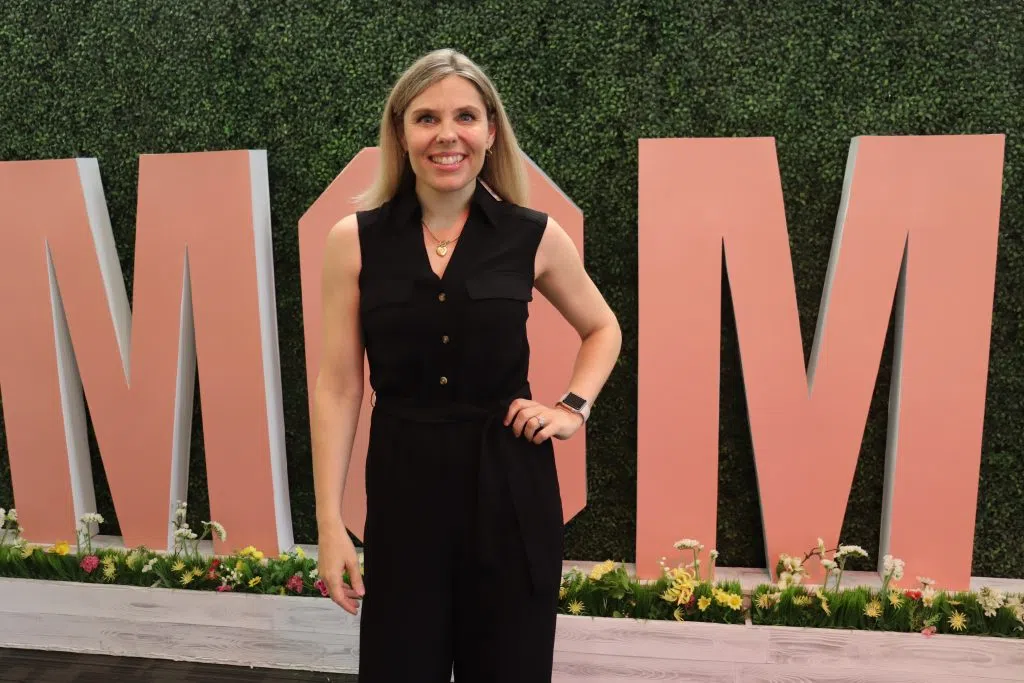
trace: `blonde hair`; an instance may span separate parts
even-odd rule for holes
[[[460,76],[475,85],[483,100],[489,120],[495,123],[495,141],[486,159],[479,178],[502,200],[524,206],[527,201],[526,171],[519,146],[497,90],[481,68],[466,56],[452,49],[439,49],[424,55],[406,70],[392,88],[381,118],[379,137],[381,161],[374,183],[356,199],[362,209],[370,209],[378,207],[391,199],[397,191],[406,172],[411,173],[399,135],[405,111],[412,100],[433,84],[451,75]]]

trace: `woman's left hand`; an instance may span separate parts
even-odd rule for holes
[[[569,439],[583,425],[583,417],[568,410],[558,407],[549,407],[535,401],[524,399],[516,399],[510,405],[504,421],[505,426],[511,425],[516,437],[523,436],[538,445],[549,438]]]

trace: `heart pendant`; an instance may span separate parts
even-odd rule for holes
[[[446,256],[447,252],[448,252],[448,248],[446,244],[442,244],[437,246],[435,251],[438,255],[442,257]]]

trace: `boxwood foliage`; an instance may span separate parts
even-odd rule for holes
[[[624,0],[575,3],[529,0],[376,3],[356,0],[195,0],[120,2],[113,0],[6,0],[0,6],[0,160],[98,157],[126,282],[131,287],[139,154],[252,148],[268,150],[273,214],[274,255],[292,509],[297,541],[315,541],[296,229],[298,219],[360,148],[374,144],[379,111],[394,79],[415,57],[438,46],[455,46],[479,62],[499,86],[524,149],[578,205],[586,216],[586,266],[622,321],[624,350],[588,430],[588,507],[568,526],[566,556],[575,559],[633,559],[635,524],[637,337],[637,140],[645,137],[774,136],[785,194],[805,355],[811,346],[851,136],[863,135],[1005,133],[1008,137],[974,563],[975,575],[1024,577],[1024,485],[1021,434],[1024,423],[1024,358],[1020,344],[1024,301],[1024,196],[1021,186],[1024,109],[1024,20],[1016,0],[959,3],[945,0],[888,3]],[[737,344],[726,281],[723,298],[720,493],[717,542],[723,565],[766,566]],[[877,552],[892,346],[889,334],[843,530],[843,540]],[[208,514],[197,389],[189,500],[196,517]],[[99,510],[116,528],[116,517],[93,443]],[[0,435],[0,504],[13,502],[6,451]],[[813,514],[818,491],[797,491]],[[681,497],[693,483],[678,482]]]

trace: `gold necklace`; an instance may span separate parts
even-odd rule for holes
[[[461,233],[453,239],[443,240],[438,239],[433,233],[425,220],[421,220],[421,224],[430,236],[437,244],[435,248],[435,253],[440,257],[445,257],[448,252],[448,246],[457,242],[461,234]],[[465,221],[465,217],[463,217],[463,225]],[[468,216],[468,211],[466,215]]]

